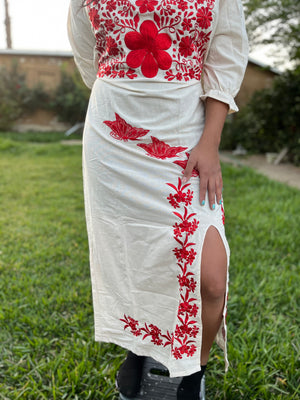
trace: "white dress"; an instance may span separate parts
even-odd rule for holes
[[[114,343],[141,355],[152,357],[168,367],[171,377],[188,375],[200,370],[200,357],[202,338],[200,280],[200,264],[202,247],[207,230],[211,225],[217,229],[223,241],[229,261],[229,248],[225,237],[223,204],[210,211],[209,205],[199,206],[199,176],[196,170],[188,184],[182,185],[181,177],[190,152],[201,136],[205,118],[205,98],[212,97],[228,104],[229,113],[238,110],[234,100],[242,81],[248,58],[248,45],[241,2],[236,0],[94,0],[86,8],[80,8],[81,0],[71,0],[68,24],[69,36],[77,65],[84,81],[92,90],[85,125],[83,145],[83,165],[85,205],[89,244],[95,327],[95,340]],[[216,340],[224,351],[227,369],[225,305],[223,321]]]

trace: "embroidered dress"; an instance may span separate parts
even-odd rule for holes
[[[92,90],[85,125],[83,144],[83,165],[85,206],[90,252],[91,275],[95,325],[95,340],[115,343],[140,355],[150,356],[164,364],[169,369],[171,377],[188,375],[200,370],[200,358],[202,338],[200,278],[201,251],[207,230],[212,226],[217,229],[224,244],[229,263],[229,248],[225,237],[223,204],[210,211],[207,200],[205,206],[199,205],[199,176],[196,170],[188,183],[183,185],[181,178],[191,150],[199,140],[203,130],[205,117],[205,98],[211,97],[226,103],[230,113],[238,110],[233,98],[239,90],[247,62],[248,47],[241,0],[93,0],[87,7],[81,8],[81,0],[71,0],[69,14],[68,31],[76,63],[84,81]],[[226,299],[221,326],[216,341],[224,351],[227,369],[226,340]]]

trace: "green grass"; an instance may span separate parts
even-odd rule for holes
[[[21,142],[15,134],[0,135],[0,230],[1,234],[0,247],[0,399],[48,399],[111,400],[117,398],[114,382],[114,376],[124,356],[124,351],[113,345],[95,343],[93,339],[93,316],[87,242],[82,193],[81,146],[64,146],[57,142],[45,144],[36,142],[46,141],[31,135]],[[227,234],[231,247],[231,278],[228,317],[230,369],[225,376],[223,356],[218,348],[213,349],[207,373],[207,400],[218,399],[299,399],[299,389],[299,307],[300,211],[300,191],[269,180],[245,168],[236,168],[224,165],[224,172]]]

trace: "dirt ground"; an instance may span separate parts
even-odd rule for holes
[[[235,156],[230,152],[220,152],[220,158],[222,162],[232,164],[236,166],[247,166],[252,168],[271,179],[284,183],[288,185],[296,188],[300,190],[300,168],[288,163],[282,163],[278,165],[274,165],[267,162],[265,155],[257,155]]]

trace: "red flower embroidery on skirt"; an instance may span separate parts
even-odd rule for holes
[[[200,309],[196,303],[197,299],[192,296],[197,287],[197,283],[194,278],[194,273],[190,271],[190,266],[195,259],[197,253],[192,247],[196,244],[189,241],[189,236],[193,235],[198,227],[199,223],[195,218],[191,221],[189,220],[197,214],[188,212],[187,205],[190,204],[193,197],[193,192],[187,188],[190,184],[183,185],[179,177],[177,186],[171,183],[167,183],[176,193],[171,193],[168,198],[173,208],[178,209],[180,205],[185,204],[183,214],[177,211],[173,211],[174,215],[179,218],[182,222],[173,224],[174,232],[174,238],[181,247],[176,247],[173,251],[178,261],[178,265],[181,271],[177,277],[179,282],[180,298],[177,314],[178,323],[176,325],[174,332],[163,334],[160,328],[153,324],[140,326],[139,322],[130,317],[125,315],[121,320],[124,324],[124,329],[130,329],[133,335],[138,336],[144,333],[142,338],[144,341],[147,337],[151,337],[151,342],[155,345],[162,346],[166,346],[170,345],[172,354],[175,359],[182,359],[183,355],[190,357],[194,355],[197,350],[196,343],[196,338],[199,332],[199,328],[195,319]],[[180,237],[184,233],[186,237],[182,241],[177,238],[176,230],[180,230]]]
[[[110,133],[111,136],[118,140],[128,141],[129,140],[136,140],[145,135],[150,131],[148,130],[134,127],[129,124],[116,113],[115,112],[116,120],[114,121],[105,121],[103,122],[113,130]]]
[[[172,63],[172,57],[165,50],[169,49],[172,43],[171,37],[166,33],[158,33],[157,25],[151,20],[145,20],[140,27],[140,33],[136,32],[128,32],[125,36],[124,40],[126,45],[131,51],[126,58],[126,62],[129,67],[134,69],[141,66],[141,71],[144,76],[148,78],[152,78],[156,76],[159,69],[165,70],[169,69]]]
[[[178,153],[183,151],[187,149],[186,147],[177,146],[173,146],[173,147],[160,140],[155,137],[151,136],[152,142],[153,143],[146,144],[140,143],[142,144],[138,144],[138,146],[143,148],[147,153],[149,156],[161,159],[171,158],[175,157]]]
[[[225,225],[225,212],[223,204],[223,200],[221,204],[222,219],[223,225]]]
[[[197,21],[200,27],[200,28],[205,29],[209,28],[211,24],[212,20],[212,13],[209,8],[210,7],[201,7],[197,13]]]

